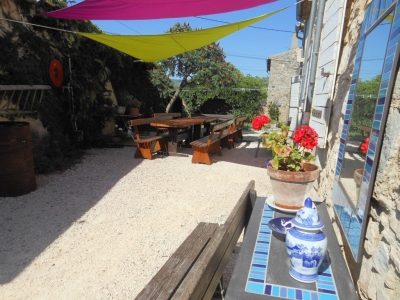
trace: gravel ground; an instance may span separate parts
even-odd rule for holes
[[[196,226],[200,221],[223,223],[251,179],[255,181],[258,196],[269,195],[269,181],[264,166],[267,158],[266,149],[260,149],[258,157],[254,157],[260,132],[244,131],[244,140],[234,150],[222,149],[223,156],[212,155],[213,165],[191,164],[191,157],[170,157],[155,156],[153,160],[134,159],[134,147],[114,149],[95,149],[88,152],[83,162],[62,173],[48,176],[37,176],[38,189],[30,194],[13,198],[0,198],[0,299],[133,299]],[[229,274],[234,264],[234,255],[226,273],[229,282]],[[191,154],[192,150],[188,148],[180,148],[183,153]]]

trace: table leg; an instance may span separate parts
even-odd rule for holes
[[[193,135],[191,139],[191,141],[197,140],[197,139],[201,138],[201,124],[199,124],[192,126],[194,127],[193,131]]]
[[[168,145],[168,155],[171,156],[188,157],[188,154],[178,153],[177,148],[178,150],[178,144],[177,140],[178,136],[178,129],[176,128],[169,128]]]

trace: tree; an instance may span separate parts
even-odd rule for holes
[[[199,106],[199,103],[204,103],[207,99],[212,98],[219,94],[223,88],[230,86],[234,86],[240,77],[238,70],[231,64],[226,62],[223,50],[218,44],[214,43],[198,49],[180,54],[168,59],[159,62],[150,72],[152,84],[159,90],[161,97],[171,98],[166,108],[166,112],[169,112],[173,104],[184,89],[186,91],[181,95],[182,103],[186,112],[190,115],[194,108]],[[189,24],[183,24],[177,23],[168,31],[172,33],[193,31]],[[178,77],[182,79],[179,85],[175,90],[172,80],[169,77]]]
[[[260,107],[266,103],[267,97],[267,81],[263,78],[257,77],[259,76],[254,77],[250,75],[245,76],[241,76],[235,88],[228,89],[226,93],[225,98],[228,104],[232,105],[232,114],[236,116],[247,116],[249,121],[260,114]]]
[[[363,125],[371,127],[372,123],[373,117],[375,110],[376,103],[378,96],[379,87],[381,79],[381,75],[378,75],[368,80],[363,80],[360,78],[357,83],[356,92],[356,98],[353,104],[354,107],[351,118],[351,123],[350,132],[355,132],[354,136],[359,134],[359,126]]]

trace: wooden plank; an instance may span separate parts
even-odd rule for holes
[[[208,243],[210,238],[218,227],[218,224],[214,223],[208,223],[200,222],[197,226],[167,261],[146,286],[138,295],[135,299],[140,300],[158,299],[156,300],[170,299],[173,294],[194,263]]]
[[[211,130],[215,132],[216,131],[218,131],[231,125],[235,120],[236,119],[231,119],[229,120],[223,121],[213,125],[212,126]]]
[[[188,299],[211,299],[220,278],[227,264],[239,237],[243,229],[247,224],[251,214],[252,206],[251,198],[256,197],[256,193],[251,193],[254,189],[255,183],[253,179],[248,185],[225,222],[216,232],[209,243],[176,292],[172,299],[177,299],[181,300]]]
[[[0,85],[0,91],[15,90],[50,90],[52,89],[51,86],[45,85]]]
[[[165,116],[163,117],[159,117],[155,118],[155,117],[150,118],[146,118],[136,119],[130,120],[128,121],[130,126],[135,126],[149,124],[153,122],[158,122],[160,121],[172,119],[172,116]]]
[[[170,116],[174,118],[178,118],[181,117],[181,113],[155,113],[154,112],[153,117],[157,117]]]
[[[203,116],[214,117],[218,119],[224,120],[227,119],[231,119],[235,117],[233,115],[229,115],[215,114],[202,114]]]

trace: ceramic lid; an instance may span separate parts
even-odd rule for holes
[[[324,227],[324,224],[320,219],[317,209],[314,207],[312,199],[308,197],[305,201],[304,207],[297,212],[296,217],[292,220],[292,224],[296,227],[307,230],[308,229],[312,230],[313,229],[320,229]]]

